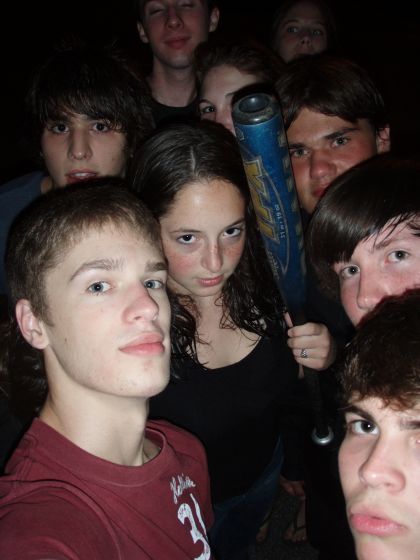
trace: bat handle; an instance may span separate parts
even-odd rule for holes
[[[304,368],[304,376],[311,398],[312,409],[314,417],[314,427],[311,436],[312,441],[316,444],[321,446],[325,446],[331,443],[334,438],[334,434],[332,429],[326,421],[323,409],[322,397],[320,391],[319,382],[317,378],[318,372],[315,371],[308,368]]]

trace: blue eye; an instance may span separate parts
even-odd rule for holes
[[[103,281],[97,281],[99,282],[95,282],[88,287],[88,291],[91,293],[96,294],[101,294],[109,290],[111,285],[107,282]]]
[[[153,289],[153,290],[166,288],[165,287],[165,285],[163,281],[158,280],[154,279],[156,280],[148,280],[144,282],[144,286],[148,289]]]

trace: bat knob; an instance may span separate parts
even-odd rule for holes
[[[329,444],[334,438],[334,434],[330,426],[327,426],[327,433],[322,435],[319,435],[316,428],[312,431],[311,436],[312,441],[316,444],[321,446],[325,446]]]

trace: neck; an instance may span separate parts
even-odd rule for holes
[[[93,455],[114,463],[129,466],[136,466],[141,465],[151,457],[150,442],[145,441],[145,432],[148,409],[148,400],[143,398],[118,397],[90,391],[85,389],[78,394],[71,392],[71,399],[67,399],[65,394],[51,390],[41,411],[40,417],[43,421],[80,448]],[[145,451],[145,446],[149,447],[149,451]]]
[[[164,66],[155,60],[152,73],[147,79],[154,99],[164,105],[176,107],[182,107],[186,106],[192,102],[197,94],[195,73],[191,67],[180,69],[175,69]]]

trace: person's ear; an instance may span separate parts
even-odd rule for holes
[[[218,7],[214,7],[211,12],[210,14],[209,23],[209,32],[211,32],[215,31],[218,25],[220,14]]]
[[[15,311],[18,324],[22,335],[29,344],[35,348],[42,350],[47,346],[49,342],[44,323],[34,315],[30,302],[26,299],[22,299],[17,302]]]
[[[390,129],[389,124],[383,128],[379,129],[376,135],[376,141],[377,149],[378,153],[384,153],[390,151],[391,146],[390,133]]]
[[[140,39],[143,43],[148,43],[149,41],[147,35],[143,26],[139,21],[137,24],[137,27]]]

